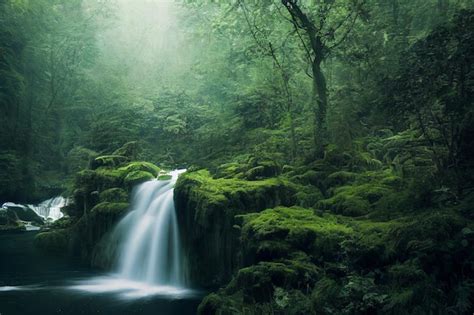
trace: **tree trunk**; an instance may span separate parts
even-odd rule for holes
[[[326,117],[328,102],[327,96],[327,92],[326,79],[322,71],[321,66],[321,59],[315,58],[312,65],[313,85],[313,93],[314,103],[313,107],[314,119],[314,135],[313,133],[315,148],[315,157],[322,157],[324,153],[324,146],[327,138]]]

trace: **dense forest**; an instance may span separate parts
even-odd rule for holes
[[[113,227],[127,212],[133,187],[152,178],[170,179],[163,170],[188,169],[175,184],[174,197],[189,285],[206,291],[196,311],[201,314],[470,314],[474,313],[474,4],[472,0],[233,0],[225,1],[89,0],[0,0],[0,202],[36,203],[60,194],[70,199],[63,218],[42,228],[34,243],[48,255],[55,252],[80,257],[85,264],[108,270],[112,264],[105,248]],[[0,211],[0,230],[22,226]]]

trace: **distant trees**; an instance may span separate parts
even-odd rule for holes
[[[282,3],[290,14],[291,22],[295,28],[296,34],[300,39],[305,50],[308,62],[311,68],[311,75],[313,83],[313,96],[314,100],[313,109],[314,120],[313,133],[316,156],[321,156],[324,150],[323,146],[327,141],[326,119],[328,105],[327,84],[326,77],[322,68],[322,64],[330,53],[345,40],[352,30],[357,20],[362,9],[363,0],[349,1],[317,1],[307,7],[295,0],[281,0]]]
[[[416,43],[405,52],[405,56],[400,66],[399,76],[392,87],[390,95],[395,102],[391,102],[392,110],[397,112],[403,119],[421,132],[433,151],[433,158],[439,171],[445,175],[453,176],[452,182],[461,183],[461,177],[472,176],[472,174],[461,174],[471,164],[472,154],[465,146],[471,142],[465,135],[473,132],[472,124],[474,120],[474,71],[472,67],[474,60],[472,53],[474,46],[474,38],[471,34],[474,30],[474,11],[460,11],[451,24],[439,26],[430,35]]]
[[[398,129],[415,128],[421,130],[439,152],[439,169],[451,169],[466,162],[469,149],[462,143],[468,133],[470,100],[469,37],[460,31],[471,27],[465,8],[472,7],[472,0],[387,1],[377,0],[275,0],[255,1],[241,0],[224,2],[189,0],[168,8],[161,15],[168,20],[162,25],[155,19],[154,10],[159,10],[161,4],[137,1],[112,11],[104,1],[67,0],[45,0],[25,1],[3,0],[0,6],[0,168],[16,178],[0,180],[0,200],[6,191],[13,197],[15,182],[31,191],[61,180],[69,152],[78,146],[97,152],[112,152],[125,142],[137,140],[145,147],[144,154],[155,162],[215,164],[246,154],[266,155],[282,164],[306,163],[322,156],[328,148],[355,149],[355,139],[372,133],[377,128]],[[461,19],[452,20],[455,11],[466,18]],[[127,11],[137,9],[133,17]],[[48,177],[43,183],[35,180]],[[135,49],[130,41],[141,47]]]
[[[16,157],[16,163],[22,166],[21,177],[12,178],[13,183],[8,183],[10,192],[15,187],[30,194],[43,185],[36,182],[37,175],[44,172],[57,172],[61,170],[66,151],[70,149],[65,144],[64,139],[71,135],[72,124],[66,125],[65,121],[72,121],[69,109],[78,104],[77,92],[83,85],[87,70],[93,65],[97,53],[94,22],[97,14],[101,11],[102,4],[89,7],[88,11],[84,10],[83,0],[62,0],[53,2],[48,0],[22,1],[5,0],[0,5],[0,68],[1,74],[0,101],[0,123],[2,127],[1,148],[6,157]],[[3,195],[0,187],[0,200]]]

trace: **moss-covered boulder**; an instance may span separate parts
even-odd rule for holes
[[[114,187],[116,188],[112,188],[102,191],[99,196],[101,202],[127,202],[129,197],[129,195],[127,191],[121,188]]]
[[[340,220],[335,216],[327,214],[322,216],[316,216],[312,210],[296,207],[289,208],[281,207],[266,210],[260,213],[254,213],[242,216],[241,217],[244,221],[242,229],[242,239],[245,264],[249,264],[259,261],[266,261],[284,258],[288,258],[296,251],[302,251],[321,260],[332,257],[338,253],[342,241],[346,239],[353,233],[353,229],[346,224],[338,222]]]
[[[154,175],[146,171],[131,171],[125,176],[124,181],[125,185],[132,187],[135,185],[154,179],[155,177]]]
[[[37,246],[47,251],[54,252],[67,252],[69,245],[70,236],[68,230],[62,229],[59,229],[40,233],[35,236],[35,242]]]
[[[97,204],[102,201],[125,201],[125,197],[122,190],[121,197],[118,190],[111,190],[109,189],[120,188],[129,193],[135,185],[156,178],[159,174],[160,168],[149,162],[135,161],[121,164],[115,167],[100,167],[94,170],[88,169],[77,173],[74,184],[73,191],[75,209],[68,209],[68,213],[73,216],[81,216],[85,211],[89,211]],[[102,195],[103,198],[113,198],[110,200],[101,198],[101,194],[108,190],[108,192]],[[114,193],[119,195],[112,197]]]
[[[296,201],[297,186],[282,178],[275,178],[256,181],[249,181],[237,179],[213,178],[208,171],[202,170],[194,172],[187,172],[179,177],[175,190],[175,199],[178,217],[181,226],[182,238],[189,260],[193,262],[189,267],[194,281],[201,286],[210,287],[220,284],[228,280],[239,265],[238,250],[240,246],[239,236],[240,230],[236,224],[235,215],[259,211],[279,205],[293,205]]]
[[[271,310],[279,314],[308,314],[313,313],[309,294],[324,272],[318,265],[325,260],[335,260],[342,250],[338,243],[345,239],[348,239],[353,232],[351,228],[343,223],[339,223],[336,217],[330,215],[323,217],[319,217],[310,210],[297,207],[288,208],[278,207],[274,209],[268,209],[262,212],[243,215],[238,218],[242,221],[242,268],[236,272],[234,279],[224,288],[204,299],[198,309],[198,314],[266,314]]]
[[[142,171],[147,172],[151,174],[156,178],[159,174],[161,169],[157,166],[151,163],[142,161],[135,161],[137,162],[132,162],[123,167],[119,169],[129,173],[133,171]]]
[[[384,211],[388,212],[401,210],[402,204],[397,199],[402,201],[406,199],[405,191],[401,190],[402,184],[402,180],[397,176],[393,174],[390,170],[376,172],[370,171],[356,174],[356,173],[340,171],[330,174],[326,180],[326,183],[331,183],[332,187],[328,190],[332,197],[319,201],[316,207],[321,209],[330,210],[337,214],[354,217],[366,215],[374,211]]]
[[[92,265],[100,267],[109,267],[112,262],[102,258],[98,245],[103,237],[109,232],[110,232],[117,223],[123,216],[128,208],[129,204],[122,202],[101,202],[92,209],[89,214],[82,216],[78,222],[69,230],[70,236],[68,246],[74,255],[78,256],[84,261]]]

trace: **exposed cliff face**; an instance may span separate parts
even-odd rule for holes
[[[242,266],[240,235],[239,219],[234,216],[251,212],[258,212],[262,210],[280,205],[291,205],[295,203],[296,186],[285,180],[279,178],[275,178],[256,181],[249,181],[237,179],[213,179],[207,170],[185,173],[179,178],[175,190],[175,199],[182,240],[187,255],[189,270],[193,283],[202,287],[215,287],[229,281],[233,273]]]

